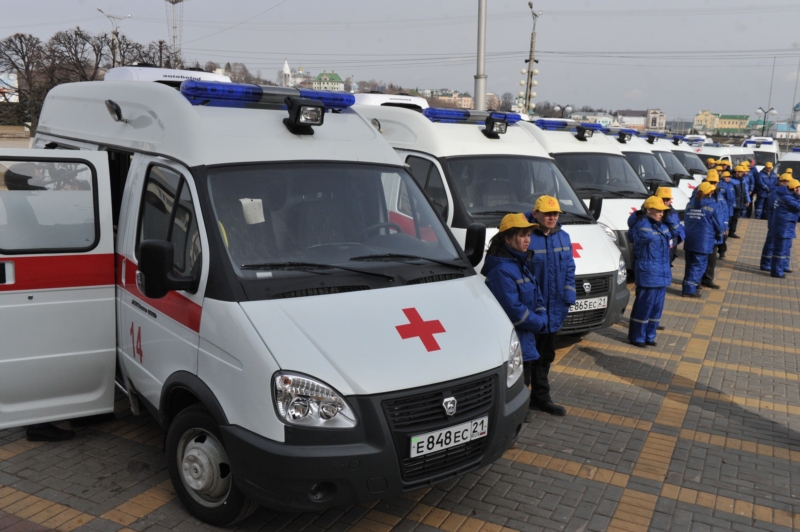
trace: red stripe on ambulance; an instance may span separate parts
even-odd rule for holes
[[[114,285],[114,254],[79,254],[77,255],[15,256],[6,256],[0,257],[0,263],[14,263],[15,280],[13,284],[0,284],[0,292],[31,290],[60,289],[110,285]]]

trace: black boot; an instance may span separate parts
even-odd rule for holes
[[[550,387],[548,377],[551,364],[540,359],[530,363],[531,373],[531,398],[529,406],[532,409],[540,410],[549,414],[563,417],[566,413],[566,409],[559,405],[554,404],[550,396]]]
[[[50,423],[48,423],[31,425],[26,427],[26,434],[27,440],[32,442],[47,441],[63,441],[70,440],[74,437],[75,433],[73,430],[68,430],[62,429]]]

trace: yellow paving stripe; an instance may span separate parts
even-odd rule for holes
[[[672,361],[680,359],[680,355],[676,355],[659,352],[651,348],[639,348],[629,344],[621,344],[615,340],[610,340],[607,342],[584,341],[579,344],[579,349],[593,349],[605,352],[610,352],[628,355],[631,355],[637,358],[654,358]]]
[[[514,530],[506,527],[486,522],[482,520],[465,516],[445,510],[436,508],[420,502],[403,518],[373,509],[358,521],[350,530],[358,532],[389,532],[405,519],[450,532],[510,532]]]
[[[45,443],[43,442],[29,442],[24,438],[11,442],[0,447],[0,461],[7,460],[23,453],[39,447]]]
[[[632,471],[632,475],[660,482],[665,480],[677,441],[676,437],[651,432],[648,435],[642,448]]]
[[[570,475],[620,487],[626,487],[630,475],[616,472],[612,470],[578,462],[527,451],[516,448],[512,448],[504,453],[503,458],[516,462]]]
[[[763,292],[749,291],[729,290],[724,293],[727,294],[745,296],[756,298],[761,302],[766,298],[784,301],[797,302],[797,296],[782,296],[774,294],[767,294]],[[775,282],[774,289],[783,290],[785,285],[778,282]]]
[[[686,429],[682,429],[679,436],[680,438],[733,450],[741,451],[763,456],[776,458],[790,461],[796,463],[800,463],[800,451],[796,451],[771,445],[713,434],[705,432]]]
[[[569,416],[593,420],[603,423],[612,424],[650,432],[653,423],[646,421],[636,418],[611,414],[586,408],[577,407],[564,405]]]
[[[82,526],[95,519],[95,517],[66,506],[5,486],[0,485],[0,510],[6,513],[11,514],[36,524],[62,532],[70,532]]]
[[[668,392],[662,400],[662,403],[655,417],[654,424],[663,425],[673,427],[681,427],[689,406],[690,396],[682,394]]]
[[[166,480],[152,488],[109,511],[101,516],[103,518],[124,526],[130,525],[168,503],[176,497],[173,487],[170,480]]]
[[[790,326],[784,326],[775,324],[760,322],[757,327],[762,328],[800,334],[800,330],[796,327]],[[716,321],[720,323],[736,325],[747,327],[751,327],[754,325],[752,321],[741,320],[721,317]]]
[[[770,377],[782,379],[790,381],[800,381],[800,375],[795,373],[791,373],[784,370],[773,370],[755,367],[742,364],[735,364],[711,361],[704,361],[703,366],[720,369],[753,374],[766,377]]]
[[[647,532],[656,506],[657,496],[625,488],[607,530],[614,531],[639,532]]]
[[[800,406],[788,405],[784,403],[777,403],[763,400],[758,398],[735,396],[719,392],[699,390],[694,390],[693,396],[701,398],[705,400],[735,404],[742,406],[750,407],[761,410],[771,410],[777,412],[794,415],[800,415]]]

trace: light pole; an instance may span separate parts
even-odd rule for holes
[[[777,112],[774,108],[770,107],[770,109],[766,111],[760,106],[755,113],[760,116],[763,116],[762,123],[762,131],[761,136],[765,136],[766,122],[768,118],[768,115],[773,115],[773,116],[777,114]]]
[[[131,15],[129,14],[125,16],[117,16],[106,14],[102,9],[98,7],[97,10],[102,14],[107,17],[112,24],[112,68],[116,67],[116,51],[118,44],[118,26],[119,22],[123,20],[131,17]]]
[[[533,20],[533,28],[532,30],[529,57],[525,62],[528,63],[527,80],[524,101],[524,109],[527,114],[530,114],[531,108],[531,99],[536,96],[532,91],[532,87],[538,84],[538,82],[533,80],[533,76],[538,74],[538,69],[534,69],[534,64],[539,62],[534,58],[536,35],[536,31],[535,31],[537,19],[542,13],[541,11],[537,12],[534,11],[532,2],[528,2],[528,7],[530,8]]]
[[[561,113],[561,118],[564,118],[565,114],[569,114],[573,111],[573,107],[571,105],[567,105],[563,107],[557,104],[553,107],[554,112]]]
[[[485,63],[486,14],[486,0],[479,0],[478,23],[477,63],[477,72],[475,76],[474,93],[475,93],[474,104],[475,110],[486,110],[486,84]]]

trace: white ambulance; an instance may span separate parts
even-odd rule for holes
[[[519,343],[509,319],[472,266],[482,260],[484,227],[468,227],[465,254],[396,154],[369,122],[350,109],[352,94],[186,80],[179,91],[160,82],[108,81],[59,85],[46,97],[33,150],[0,149],[0,428],[113,412],[115,381],[129,396],[135,412],[141,402],[165,428],[169,473],[182,502],[196,517],[218,526],[237,522],[261,503],[283,510],[315,511],[398,495],[492,464],[516,441],[528,409],[529,392],[523,384]],[[405,228],[391,220],[386,200],[399,189],[411,216]]]
[[[655,153],[655,145],[659,138],[665,137],[664,133],[647,132],[645,138],[625,133],[621,134],[610,127],[607,135],[620,143],[620,148],[630,164],[638,174],[645,185],[653,193],[660,187],[667,187],[672,189],[673,201],[672,207],[676,210],[682,221],[686,206],[689,201],[689,196],[675,183],[680,183],[680,179],[675,179],[666,169],[663,162]],[[684,172],[678,171],[678,175],[682,174],[687,178],[691,178]],[[672,155],[667,149],[668,157]]]
[[[783,154],[775,168],[775,173],[779,176],[784,173],[789,169],[792,169],[792,174],[795,176],[800,176],[800,147],[793,147],[791,151]]]
[[[650,143],[653,154],[657,157],[682,193],[686,196],[688,202],[697,186],[702,180],[702,178],[698,179],[695,174],[684,165],[681,159],[675,154],[673,149],[678,145],[683,144],[683,137],[679,135],[667,135],[659,133],[648,133],[644,134],[648,143]]]
[[[777,165],[780,155],[779,144],[772,137],[752,136],[742,143],[742,148],[748,148],[752,150],[755,158],[757,171],[761,171],[764,166],[767,162],[771,162],[773,166]]]
[[[698,155],[704,162],[711,158],[718,160],[726,160],[730,162],[731,167],[735,167],[745,160],[751,161],[756,159],[752,148],[748,147],[726,146],[719,143],[707,143],[702,145],[694,145],[693,148]]]
[[[681,164],[694,179],[695,182],[687,187],[691,191],[690,198],[697,185],[704,180],[708,170],[706,163],[687,142],[685,137],[681,135],[672,135],[670,138],[671,142],[668,147]]]
[[[467,228],[474,223],[486,225],[488,238],[494,236],[504,215],[515,212],[531,213],[538,197],[545,194],[557,197],[563,212],[559,221],[570,235],[576,267],[575,278],[578,301],[570,307],[561,334],[579,334],[594,329],[611,326],[619,320],[629,299],[624,261],[612,241],[587,210],[551,158],[534,139],[529,130],[520,126],[520,115],[466,110],[428,108],[421,112],[384,105],[356,105],[354,109],[373,123],[409,167],[413,176],[431,199],[439,214],[463,245],[466,241]],[[404,199],[399,196],[394,215],[398,224],[403,227],[411,220]]]
[[[595,215],[599,224],[614,241],[620,250],[628,268],[632,265],[631,256],[632,250],[626,237],[628,229],[627,221],[631,214],[640,209],[649,192],[620,150],[618,142],[602,133],[603,125],[591,123],[581,123],[565,119],[539,119],[534,122],[522,122],[523,126],[533,133],[534,137],[553,158],[575,191]],[[602,209],[593,206],[602,204]]]

